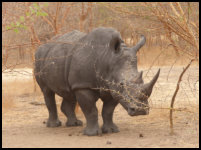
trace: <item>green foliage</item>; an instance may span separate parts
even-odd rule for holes
[[[6,30],[10,30],[12,28],[10,26],[6,26]]]
[[[34,14],[35,13],[35,9],[31,8],[33,7],[31,5],[29,8],[31,12],[31,14]]]
[[[12,29],[15,31],[13,32],[19,33],[19,30],[16,28]]]
[[[36,16],[47,16],[49,15],[45,12],[36,12]]]
[[[25,18],[24,20],[24,16],[20,16],[21,23],[22,22],[24,22]]]
[[[17,21],[16,23],[16,27],[19,27],[20,26],[20,22]]]
[[[26,12],[26,16],[29,17],[30,16],[30,12]]]
[[[29,7],[30,10],[32,15],[39,16],[48,16],[48,14],[46,12],[42,11],[41,7],[42,8],[44,6],[48,6],[48,3],[43,3],[45,4],[40,6],[36,3],[34,3],[32,4],[34,5]]]
[[[42,16],[48,16],[48,14],[41,9],[43,6],[46,7],[48,6],[48,3],[44,3],[43,5],[38,5],[36,2],[31,5],[33,6],[29,6],[29,10],[30,11],[26,12],[25,16],[20,16],[19,20],[18,20],[14,23],[15,22],[11,22],[10,25],[6,26],[6,30],[12,30],[17,33],[19,33],[20,28],[21,29],[25,29],[26,31],[27,27],[25,23],[26,20],[24,19],[31,19],[29,20],[34,21],[34,17],[37,16],[35,17]]]
[[[6,30],[12,30],[17,33],[19,33],[19,29],[24,28],[22,29],[27,29],[27,26],[22,23],[25,21],[24,16],[20,16],[20,20],[15,22],[16,23],[12,22],[11,21],[10,25],[6,26]]]

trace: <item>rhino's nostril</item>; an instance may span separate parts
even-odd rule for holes
[[[135,108],[131,108],[131,106],[128,110],[128,114],[131,116],[135,116],[136,112],[136,109]]]
[[[125,84],[122,82],[119,84],[122,86]]]

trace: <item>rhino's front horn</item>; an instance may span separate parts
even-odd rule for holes
[[[160,73],[160,68],[158,71],[151,81],[143,86],[143,91],[146,95],[150,96],[152,91],[152,89],[158,78]]]
[[[146,40],[146,39],[144,35],[141,35],[141,37],[140,41],[136,44],[137,45],[132,48],[135,53],[136,54],[139,49],[145,44]]]

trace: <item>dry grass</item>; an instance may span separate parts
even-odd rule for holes
[[[5,82],[3,81],[2,85],[3,93],[8,93],[14,96],[21,96],[29,94],[32,94],[33,92],[33,88],[34,86],[32,78],[29,80],[24,81],[20,80],[16,80],[12,82]],[[40,93],[40,90],[38,86],[37,89],[36,93]]]
[[[15,106],[15,100],[19,97],[24,97],[33,95],[33,80],[31,79],[29,80],[24,81],[20,80],[16,80],[11,82],[7,82],[3,81],[2,84],[2,104],[3,112],[5,112]],[[37,90],[35,94],[39,95],[40,94],[41,94],[39,87],[37,85]]]
[[[13,107],[14,107],[14,96],[10,94],[8,94],[2,93],[2,111],[3,113],[7,110]]]

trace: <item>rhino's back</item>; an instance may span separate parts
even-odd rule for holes
[[[80,39],[85,36],[85,34],[76,30],[73,31],[65,34],[61,36],[52,37],[51,42],[44,44],[40,46],[35,54],[35,70],[36,78],[37,82],[44,84],[41,86],[45,86],[51,89],[59,95],[62,97],[66,90],[69,91],[69,87],[67,81],[68,64],[70,64],[72,52],[72,50],[74,46],[77,42]]]
[[[73,31],[60,36],[59,35],[52,38],[51,40],[59,42],[76,42],[80,39],[86,35],[86,34],[77,30],[73,30]]]

